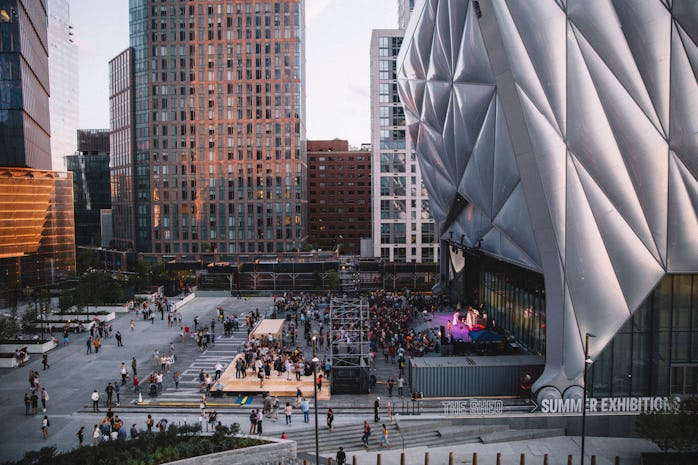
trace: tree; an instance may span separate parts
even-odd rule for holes
[[[123,298],[123,291],[119,282],[112,277],[110,273],[99,271],[93,271],[81,277],[76,293],[75,303],[80,306],[84,306],[90,304],[99,305],[107,303],[111,303],[120,302]]]

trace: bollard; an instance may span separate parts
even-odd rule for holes
[[[543,465],[549,465],[548,458],[548,454],[544,454]]]
[[[333,465],[333,461],[332,457],[328,457],[327,464],[328,465]]]
[[[478,460],[477,452],[473,452],[473,454],[472,465],[477,465],[477,458]]]
[[[568,458],[567,465],[573,465],[573,460],[572,455],[568,455]]]
[[[449,452],[449,458],[448,465],[454,465],[454,454],[453,452]]]
[[[382,458],[380,453],[379,452],[376,456],[376,465],[382,465]]]
[[[307,459],[304,459],[303,461],[303,465],[309,465],[309,463]]]
[[[500,452],[498,452],[496,456],[496,465],[502,465],[501,457],[502,457]]]
[[[614,465],[621,465],[621,461],[620,456],[615,456],[614,463]]]
[[[425,452],[424,465],[429,465],[429,452]]]
[[[523,452],[520,456],[520,465],[525,465],[525,455]]]
[[[400,465],[406,465],[406,461],[405,452],[401,452],[400,463]]]
[[[353,455],[355,456],[352,456],[352,465],[358,465],[358,460],[357,456]]]
[[[597,456],[593,455],[591,457],[591,465],[596,465],[596,457]]]

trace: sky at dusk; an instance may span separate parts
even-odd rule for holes
[[[370,59],[369,48],[372,29],[388,29],[397,27],[397,0],[306,0],[306,11],[307,139],[348,139],[353,147],[370,141]],[[109,128],[108,79],[108,61],[128,47],[128,0],[70,0],[70,15],[75,34],[74,39],[79,48],[80,122],[80,128]]]

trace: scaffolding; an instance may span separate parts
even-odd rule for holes
[[[356,394],[369,392],[369,353],[370,349],[369,332],[369,307],[366,298],[333,298],[330,307],[332,382],[332,392],[336,394]]]

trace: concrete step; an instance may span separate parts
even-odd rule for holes
[[[462,425],[453,425],[451,426],[442,426],[437,429],[437,434],[440,438],[447,439],[454,439],[476,437],[483,437],[481,436],[501,432],[505,432],[510,429],[508,425],[480,425],[476,426]]]

